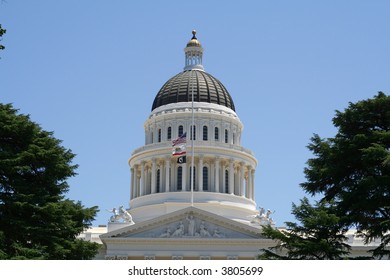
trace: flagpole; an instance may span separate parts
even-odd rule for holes
[[[194,181],[194,138],[195,138],[194,131],[194,84],[192,80],[193,72],[192,68],[191,71],[190,80],[192,84],[191,83],[192,90],[191,88],[192,100],[192,117],[191,136],[192,153],[191,160],[191,206],[193,206],[193,199]]]

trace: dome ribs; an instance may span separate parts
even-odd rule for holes
[[[227,90],[221,82],[210,74],[206,72],[198,70],[194,70],[190,71],[184,71],[176,75],[167,81],[161,88],[156,96],[152,106],[152,111],[158,107],[172,103],[185,102],[192,102],[192,83],[194,83],[194,102],[202,102],[218,104],[229,108],[235,111],[235,107],[232,98]],[[191,78],[191,71],[193,75]]]
[[[200,75],[202,75],[204,83],[203,82],[201,86],[200,82],[198,82],[199,91],[199,95],[204,92],[203,97],[204,95],[206,99],[207,97],[207,102],[209,103],[213,103],[211,102],[210,93],[210,88],[209,86],[207,77],[205,76],[203,72],[200,72]],[[204,91],[200,89],[203,85]],[[201,100],[201,97],[200,98]]]
[[[196,75],[195,74],[196,79],[197,91],[196,97],[197,95],[197,99],[196,101],[199,102],[202,100],[201,98],[200,83],[198,75],[200,75],[200,71],[195,71]],[[195,101],[195,97],[194,100]]]

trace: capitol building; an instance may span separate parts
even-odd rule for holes
[[[222,260],[228,259],[249,260],[256,259],[262,248],[267,248],[275,245],[275,241],[262,237],[261,226],[269,224],[275,226],[271,212],[257,206],[255,200],[255,173],[258,161],[252,151],[240,144],[244,126],[237,114],[233,98],[222,82],[212,75],[206,72],[203,66],[203,48],[194,31],[193,35],[184,48],[185,62],[183,71],[172,77],[160,88],[151,104],[151,111],[144,124],[145,141],[144,145],[135,149],[128,162],[131,174],[129,208],[120,207],[112,210],[112,216],[106,227],[91,228],[82,234],[82,238],[103,244],[97,259],[111,259],[134,260],[144,259],[167,260],[197,260],[201,259]],[[351,233],[350,244],[353,249],[352,255],[364,255],[369,248]]]

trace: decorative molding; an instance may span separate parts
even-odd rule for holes
[[[154,239],[192,239],[196,240],[201,239],[211,239],[215,240],[222,239],[242,240],[261,239],[261,231],[259,227],[255,227],[231,220],[209,212],[193,207],[189,207],[181,210],[160,216],[160,217],[110,232],[101,236],[103,240],[124,239],[137,239],[141,238]]]

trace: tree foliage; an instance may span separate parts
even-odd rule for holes
[[[97,244],[76,239],[77,235],[90,225],[98,211],[97,207],[84,208],[82,204],[65,198],[64,194],[69,190],[68,178],[76,175],[75,171],[78,166],[71,163],[75,155],[70,151],[61,146],[61,141],[53,137],[53,133],[42,130],[40,126],[30,120],[29,116],[19,114],[11,105],[0,104],[0,259],[89,259],[96,255],[98,248]]]
[[[6,33],[6,29],[3,29],[0,23],[0,43],[2,40],[2,36]],[[4,45],[0,44],[0,50],[3,50],[5,48]]]
[[[276,229],[270,226],[270,225],[263,227],[263,236],[279,241],[277,245],[268,249],[263,249],[260,258],[264,259],[313,260],[328,260],[343,259],[349,254],[350,246],[345,243],[346,239],[344,235],[345,229],[341,226],[340,219],[335,213],[335,210],[332,204],[327,202],[316,202],[313,207],[306,197],[300,200],[300,205],[293,204],[292,213],[300,223],[286,222],[287,228],[283,230]]]
[[[386,255],[390,256],[388,247],[390,240],[389,232],[390,227],[390,97],[380,91],[375,97],[355,103],[350,103],[344,112],[337,111],[332,123],[339,129],[334,138],[323,139],[315,134],[308,147],[313,153],[315,157],[308,160],[308,166],[304,170],[307,182],[301,184],[302,188],[311,195],[322,195],[324,201],[334,201],[338,216],[342,217],[344,226],[356,227],[359,233],[364,237],[366,242],[379,238],[383,242],[373,252],[374,256],[382,257]]]

